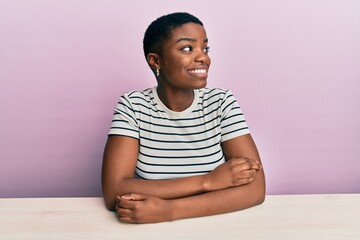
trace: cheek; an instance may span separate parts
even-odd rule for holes
[[[173,59],[170,63],[171,66],[170,67],[173,73],[180,74],[184,73],[189,65],[190,65],[189,61],[185,60],[187,59],[181,58],[182,59],[178,58],[180,59]]]

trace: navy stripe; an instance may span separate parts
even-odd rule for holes
[[[132,117],[134,116],[132,116],[128,113],[127,112],[122,110],[118,108],[115,108],[115,110],[114,114],[116,115],[120,113],[124,113],[125,114],[135,121],[136,123],[136,120]],[[134,110],[129,107],[125,104],[123,103],[121,103],[119,104],[125,107],[131,112],[134,114],[135,114]]]
[[[136,94],[140,94],[146,97],[149,96],[150,92],[151,92],[152,88],[148,88],[142,91],[130,91],[132,92],[128,93],[128,97],[130,98],[137,97],[135,96],[131,96],[136,93]]]
[[[115,136],[116,137],[121,136],[126,137],[130,137],[134,139],[137,139],[138,141],[138,138],[124,134],[108,134],[108,136]]]
[[[243,116],[243,113],[238,113],[228,116],[226,116],[223,120],[223,121],[228,120],[234,117]]]
[[[207,173],[212,172],[208,170],[202,171],[194,171],[178,172],[163,172],[151,171],[147,171],[143,170],[138,167],[136,167],[136,169],[142,172],[152,174],[192,174]]]
[[[113,119],[112,122],[119,122],[128,123],[128,121],[121,119]]]
[[[197,155],[181,156],[156,156],[142,153],[140,150],[139,154],[140,154],[147,157],[151,158],[155,158],[170,159],[175,159],[192,158],[202,158],[212,156],[217,154],[222,151],[221,150],[220,148],[219,150],[214,153],[202,155]]]
[[[203,102],[208,101],[213,98],[219,95],[225,95],[225,92],[220,92],[213,95],[210,95],[209,97],[205,99],[206,98],[202,99],[205,101]],[[215,101],[217,102],[223,100],[220,98]]]
[[[226,109],[232,105],[237,101],[235,100],[233,100],[233,101],[229,103],[223,108],[223,112],[226,112]],[[225,104],[225,102],[221,103],[224,104]]]
[[[220,118],[220,116],[217,116],[217,117],[210,120],[206,122],[194,125],[186,125],[176,126],[160,124],[155,123],[143,120],[140,119],[140,122],[152,125],[153,126],[165,127],[170,128],[192,128],[202,126],[210,123],[214,121],[217,121],[218,118]]]
[[[140,146],[148,149],[164,151],[190,151],[201,150],[213,147],[221,143],[219,142],[217,142],[213,144],[205,147],[193,148],[157,148],[148,146],[141,144],[140,145]]]
[[[218,110],[218,108],[216,108],[207,113],[206,114],[195,117],[187,118],[180,118],[174,119],[162,117],[160,117],[145,113],[145,112],[138,110],[134,110],[135,113],[143,114],[144,115],[155,119],[159,119],[166,120],[174,122],[175,121],[189,121],[193,120],[202,119],[204,117],[209,115]],[[193,113],[205,110],[203,109],[196,109],[198,110],[194,110]],[[158,110],[153,112],[160,112],[165,113],[164,111]],[[146,108],[152,110],[154,109],[148,108]]]
[[[156,113],[159,112],[165,113],[165,111],[157,109],[154,109],[141,103],[133,103],[133,105],[140,106],[152,111]],[[142,111],[137,110],[133,110],[136,112],[141,112],[142,114]],[[151,105],[154,106],[156,105]]]
[[[204,139],[194,140],[187,141],[177,140],[174,141],[170,140],[160,140],[154,139],[143,137],[142,138],[142,139],[154,142],[169,143],[193,143],[207,141],[213,138],[215,138],[221,134],[219,131],[218,133],[214,135]]]
[[[121,129],[125,130],[132,131],[138,134],[138,131],[137,131],[133,129],[122,127],[112,127],[109,129]]]
[[[233,122],[229,124],[222,127],[223,129],[231,126],[236,124],[240,124],[245,122],[245,120],[240,121],[234,122]]]
[[[179,133],[163,132],[158,132],[146,129],[139,127],[139,129],[143,131],[152,133],[160,135],[168,135],[179,136],[183,136],[196,135],[205,133],[210,131],[218,127],[219,125],[219,124],[217,125],[212,127],[212,128],[202,131],[198,132],[184,133]]]
[[[222,137],[223,136],[230,134],[234,132],[241,131],[249,128],[247,127],[243,127],[245,128],[236,129],[232,131],[224,133],[223,133]]]
[[[144,162],[139,159],[137,160],[140,162],[145,165],[154,166],[175,166],[173,167],[178,166],[195,166],[210,165],[218,162],[222,160],[224,156],[222,155],[219,159],[211,162],[201,163],[184,164],[162,164],[148,163]]]

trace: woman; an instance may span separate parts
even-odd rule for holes
[[[199,19],[187,13],[173,13],[159,18],[150,24],[145,34],[143,44],[146,59],[157,80],[157,86],[143,91],[135,91],[122,95],[116,108],[104,153],[102,175],[102,184],[105,202],[108,210],[115,210],[120,221],[131,223],[144,223],[170,221],[178,219],[211,215],[235,211],[251,207],[263,202],[265,197],[265,179],[259,155],[239,106],[230,91],[216,88],[212,89],[206,88],[208,72],[210,64],[208,40],[203,24]]]

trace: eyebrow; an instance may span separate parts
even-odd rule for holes
[[[197,40],[193,38],[186,37],[182,37],[182,38],[177,39],[176,43],[183,41],[196,42]],[[204,41],[204,43],[207,43],[208,42],[208,38],[205,38]]]

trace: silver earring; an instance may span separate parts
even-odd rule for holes
[[[160,73],[159,69],[160,71],[160,68],[157,68],[156,71],[156,76],[159,77]]]

